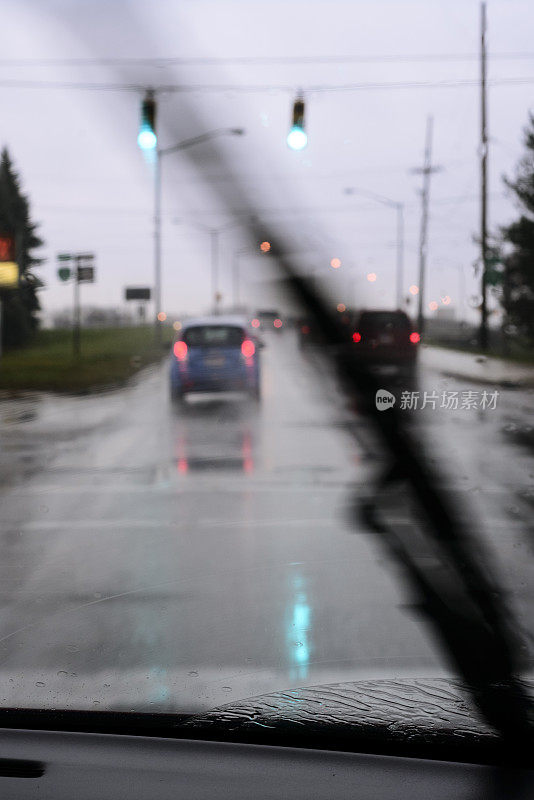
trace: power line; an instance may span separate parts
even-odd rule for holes
[[[44,67],[67,66],[152,66],[156,67],[177,66],[197,66],[249,65],[266,66],[272,65],[375,63],[392,63],[451,62],[478,61],[478,53],[454,53],[426,54],[417,54],[312,56],[243,56],[217,57],[166,57],[128,58],[106,57],[84,58],[0,58],[0,66],[22,67],[35,66]],[[489,55],[490,60],[534,60],[534,52],[502,52]]]
[[[318,213],[347,213],[354,214],[355,211],[372,213],[378,210],[376,206],[368,203],[362,203],[357,205],[323,206],[314,206],[298,208],[292,207],[267,207],[260,209],[261,214],[267,216],[280,215],[310,215]],[[38,211],[86,214],[119,215],[143,215],[148,216],[152,213],[150,209],[121,207],[83,206],[74,206],[70,204],[45,204],[37,205]],[[479,195],[470,194],[440,197],[433,200],[432,205],[454,205],[466,202],[474,202],[479,200]],[[194,217],[211,216],[219,216],[223,213],[238,216],[247,216],[249,212],[245,209],[233,209],[223,212],[219,209],[207,210],[193,209],[190,213]],[[180,209],[166,212],[163,216],[167,219],[174,219],[181,213]],[[413,200],[405,203],[406,208],[415,208],[420,206],[420,201]],[[491,192],[489,197],[498,198],[506,198],[506,192]],[[442,221],[438,216],[437,221]]]
[[[0,87],[22,89],[51,89],[84,90],[119,92],[146,92],[149,87],[156,93],[240,93],[287,92],[293,94],[295,90],[295,85],[249,84],[171,84],[148,87],[143,84],[124,83],[120,84],[85,82],[14,80],[0,80]],[[313,84],[299,87],[307,94],[352,91],[439,88],[458,88],[479,86],[479,79],[453,79],[434,81],[369,82],[338,84]],[[534,76],[528,77],[497,78],[486,82],[488,86],[527,85],[534,83]]]

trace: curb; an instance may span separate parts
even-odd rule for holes
[[[462,380],[480,385],[497,386],[501,388],[514,389],[522,389],[534,387],[534,378],[522,380],[501,378],[492,378],[481,376],[467,375],[463,373],[453,372],[443,370],[439,370],[441,375],[458,380]]]

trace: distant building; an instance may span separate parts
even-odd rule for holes
[[[447,306],[439,307],[436,313],[436,320],[455,320],[457,315],[455,306]]]

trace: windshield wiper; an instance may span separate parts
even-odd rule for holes
[[[378,410],[374,401],[380,386],[372,372],[352,355],[350,336],[309,280],[298,274],[279,248],[278,262],[286,280],[286,284],[321,334],[324,342],[323,354],[334,366],[344,392],[351,403],[356,402],[372,424],[390,464],[382,480],[376,484],[374,500],[354,506],[354,523],[361,515],[376,532],[382,533],[385,545],[404,571],[420,598],[419,607],[438,635],[457,671],[470,689],[477,705],[487,721],[500,733],[508,757],[521,759],[530,754],[533,738],[531,700],[519,678],[520,662],[519,641],[514,631],[516,624],[496,577],[489,568],[489,557],[479,537],[475,538],[464,522],[455,503],[441,484],[439,474],[416,439],[402,412],[394,406],[385,411]],[[381,520],[376,507],[385,490],[401,482],[408,488],[419,512],[419,535],[414,542],[413,523],[403,530]],[[420,545],[423,541],[434,557],[421,558]]]

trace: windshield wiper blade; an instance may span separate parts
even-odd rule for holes
[[[469,531],[450,497],[440,483],[440,476],[415,439],[402,413],[394,406],[385,412],[377,409],[374,400],[380,386],[372,372],[351,354],[351,342],[345,328],[329,310],[326,302],[308,279],[298,274],[280,249],[278,262],[289,288],[321,335],[324,343],[324,354],[334,365],[344,391],[351,402],[356,401],[371,422],[392,465],[390,476],[383,481],[383,486],[402,479],[411,489],[413,497],[423,516],[422,529],[437,558],[420,560],[409,540],[399,535],[393,526],[380,522],[376,514],[376,503],[363,508],[366,521],[382,534],[389,551],[403,567],[412,586],[420,596],[420,607],[441,641],[460,675],[472,692],[476,704],[488,722],[501,734],[508,756],[523,758],[530,749],[533,739],[531,700],[519,678],[520,659],[519,644],[514,631],[516,624],[496,578],[488,568],[489,554],[485,553],[482,542]],[[377,498],[382,487],[379,483],[375,489]]]

